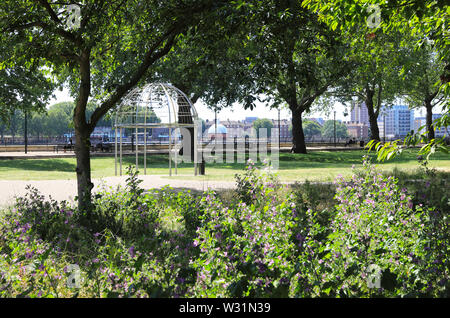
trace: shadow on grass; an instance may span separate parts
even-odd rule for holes
[[[55,158],[53,159],[25,159],[3,160],[0,161],[0,169],[15,169],[31,171],[39,171],[43,172],[48,171],[74,172],[75,172],[76,165],[75,163],[71,163],[65,159],[59,159]]]
[[[304,168],[350,168],[353,164],[357,165],[362,163],[364,154],[371,158],[372,162],[381,165],[385,164],[376,161],[376,153],[362,150],[356,150],[354,151],[314,151],[307,154],[302,154],[280,153],[279,158],[279,167],[284,170]],[[234,162],[226,162],[225,156],[222,163],[206,163],[206,168],[210,167],[216,169],[229,169],[240,170],[245,169],[246,163],[237,163],[237,155],[234,155]],[[402,155],[384,163],[386,164],[407,163],[414,163],[418,165],[417,158],[417,151],[407,150]],[[169,163],[168,155],[152,155],[147,157],[147,167],[158,168],[167,168]],[[123,158],[124,165],[135,165],[135,156],[128,156]],[[448,159],[444,155],[436,154],[431,160],[444,160]],[[186,163],[179,163],[178,168],[185,168],[192,167],[192,164]],[[139,164],[143,165],[143,158],[139,157]],[[261,160],[259,159],[255,166],[261,166]],[[249,158],[248,154],[245,159],[246,160]]]
[[[376,162],[376,155],[373,151],[370,155],[367,151],[361,150],[355,150],[353,151],[312,151],[307,154],[302,154],[280,153],[280,158],[279,168],[285,170],[290,170],[306,168],[350,168],[353,164],[357,165],[362,164],[362,156],[369,155],[374,163],[382,165],[384,164]],[[0,168],[5,170],[12,169],[31,171],[39,171],[43,172],[50,171],[74,172],[76,167],[75,159],[47,158],[49,159],[28,159],[0,160]],[[222,163],[206,163],[206,169],[210,168],[215,169],[230,169],[239,171],[245,169],[246,163],[238,163],[236,154],[233,163],[227,163],[225,157]],[[149,155],[147,157],[147,168],[158,168],[167,169],[169,165],[169,160],[168,155]],[[406,150],[402,155],[386,162],[387,164],[396,163],[406,163],[417,164],[417,150]],[[135,165],[135,155],[123,155],[123,166]],[[444,154],[436,153],[431,160],[449,160]],[[194,164],[181,162],[178,166],[180,168],[192,168]],[[139,153],[139,168],[142,169],[143,165],[143,155]],[[112,160],[109,158],[92,158],[92,160]],[[262,166],[262,159],[256,162],[256,166]],[[107,167],[111,163],[105,163]],[[247,154],[245,160],[249,159]]]

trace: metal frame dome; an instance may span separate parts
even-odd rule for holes
[[[115,122],[115,127],[122,128],[133,128],[137,127],[141,128],[152,127],[173,127],[192,126],[193,122],[198,119],[197,112],[188,97],[179,89],[169,84],[163,83],[150,83],[141,88],[135,88],[125,96],[116,111]]]
[[[174,152],[175,158],[175,173],[177,173],[177,157],[181,147],[176,134],[175,143],[175,147],[172,149],[172,129],[180,130],[180,128],[193,128],[194,132],[194,159],[195,175],[197,175],[197,163],[198,131],[197,127],[198,115],[195,108],[189,99],[181,90],[167,83],[151,83],[141,87],[135,88],[124,97],[115,112],[114,128],[116,131],[115,146],[115,168],[117,176],[117,130],[119,130],[120,142],[120,175],[122,175],[122,129],[129,128],[135,129],[137,143],[136,150],[136,171],[138,167],[139,146],[137,137],[139,130],[144,130],[144,141],[143,145],[144,163],[144,174],[146,174],[147,134],[147,130],[158,127],[169,128],[169,174],[172,175],[172,152]]]

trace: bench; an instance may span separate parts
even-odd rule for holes
[[[57,144],[59,145],[54,145],[53,150],[54,152],[58,153],[58,152],[61,148],[65,153],[68,150],[73,150],[74,148],[74,146],[69,144]]]
[[[96,152],[94,151],[107,152],[112,152],[112,148],[111,144],[99,143],[96,144],[91,146],[91,151]]]

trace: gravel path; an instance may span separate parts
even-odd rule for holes
[[[0,180],[0,206],[4,207],[15,203],[15,196],[23,196],[27,191],[25,186],[30,185],[38,189],[40,193],[47,198],[50,196],[57,201],[66,200],[73,202],[73,199],[77,192],[76,180],[46,180],[32,181],[10,180]],[[163,178],[159,175],[143,175],[138,178],[144,181],[140,185],[143,189],[160,188],[168,185],[174,188],[186,188],[203,191],[209,189],[227,189],[235,187],[235,182],[205,181],[180,180]],[[108,177],[93,180],[95,192],[104,187],[109,188],[109,187],[116,188],[118,185],[125,186],[127,176],[118,176],[116,177]]]

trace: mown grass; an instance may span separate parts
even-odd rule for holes
[[[352,165],[361,166],[362,156],[367,155],[367,151],[359,150],[357,151],[315,151],[306,155],[285,153],[280,154],[279,168],[277,172],[281,180],[286,182],[306,180],[317,181],[330,181],[340,174],[344,176],[350,175]],[[65,179],[76,179],[75,173],[76,163],[75,158],[51,158],[47,159],[26,159],[0,160],[0,180],[42,180]],[[147,174],[162,175],[168,178],[207,181],[234,181],[234,175],[245,168],[245,163],[226,163],[207,163],[205,176],[193,177],[193,164],[179,163],[177,176],[168,177],[168,155],[147,155]],[[376,163],[384,172],[395,171],[415,176],[422,172],[418,171],[417,151],[408,150],[401,156],[385,163]],[[114,157],[92,157],[91,162],[92,178],[101,178],[115,175]],[[432,157],[429,167],[436,168],[445,175],[450,174],[450,155],[438,153]],[[123,174],[126,166],[135,164],[135,156],[124,156],[123,161]],[[143,173],[143,159],[140,155],[139,168]],[[374,158],[375,154],[371,152],[370,156]]]

